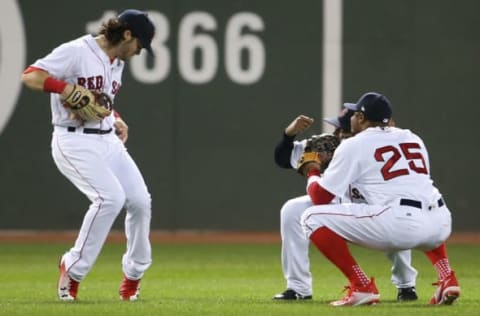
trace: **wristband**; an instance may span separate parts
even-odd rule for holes
[[[55,78],[48,76],[45,80],[43,86],[43,91],[51,93],[58,93],[58,94],[62,93],[67,85],[67,83],[63,81],[55,79]]]

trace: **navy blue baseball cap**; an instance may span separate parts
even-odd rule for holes
[[[374,122],[388,123],[392,115],[392,107],[390,102],[385,96],[375,92],[368,92],[361,96],[357,103],[345,103],[344,106],[349,109],[358,112],[362,112],[367,120]]]
[[[353,115],[356,112],[345,107],[340,113],[338,117],[332,118],[325,118],[322,120],[332,125],[337,128],[341,128],[344,132],[350,133],[351,132],[351,128],[350,119]]]
[[[143,48],[147,50],[149,54],[153,56],[153,51],[151,47],[151,42],[155,32],[155,27],[152,22],[148,17],[147,13],[145,12],[134,9],[127,9],[118,15],[118,19],[121,23],[125,24],[127,29],[131,31],[132,35],[137,38],[140,42]]]

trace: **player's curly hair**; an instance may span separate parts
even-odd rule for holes
[[[115,19],[111,19],[106,22],[102,23],[102,25],[100,29],[99,34],[104,35],[108,42],[114,46],[120,43],[124,38],[123,34],[126,29],[127,31],[127,28],[125,24],[121,23],[118,19],[114,18]]]

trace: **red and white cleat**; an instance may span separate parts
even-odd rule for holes
[[[331,302],[330,305],[335,306],[349,306],[368,305],[372,305],[378,303],[380,299],[379,293],[374,281],[373,277],[366,286],[362,287],[356,287],[352,284],[345,287],[348,291],[346,295],[341,299],[336,301]]]
[[[57,287],[58,296],[61,301],[75,301],[77,296],[79,282],[71,278],[66,271],[65,264],[62,257],[59,264],[59,277]]]
[[[135,301],[139,299],[140,291],[140,286],[139,288],[140,280],[130,280],[125,275],[120,286],[119,292],[120,296],[120,299],[126,301]]]
[[[437,282],[431,285],[437,285],[436,291],[429,304],[435,305],[439,305],[443,304],[446,305],[450,305],[454,303],[458,299],[460,295],[460,288],[454,272],[453,270],[450,275],[446,278]]]

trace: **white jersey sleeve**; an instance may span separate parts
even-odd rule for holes
[[[304,140],[298,141],[294,141],[294,146],[291,153],[290,163],[293,168],[296,169],[298,168],[298,162],[302,156],[306,145],[307,140],[305,138]]]
[[[340,197],[344,196],[345,192],[349,191],[349,184],[357,177],[357,173],[359,169],[359,165],[357,160],[349,159],[354,156],[358,151],[356,143],[351,141],[354,138],[350,138],[343,141],[335,151],[331,161],[323,176],[320,181],[320,185],[328,191],[333,194]]]
[[[56,48],[49,54],[41,59],[37,60],[33,65],[33,66],[44,70],[48,72],[52,77],[74,84],[73,78],[74,78],[75,71],[74,67],[79,63],[77,57],[79,50],[80,52],[78,45],[75,45],[75,42],[68,42]]]

